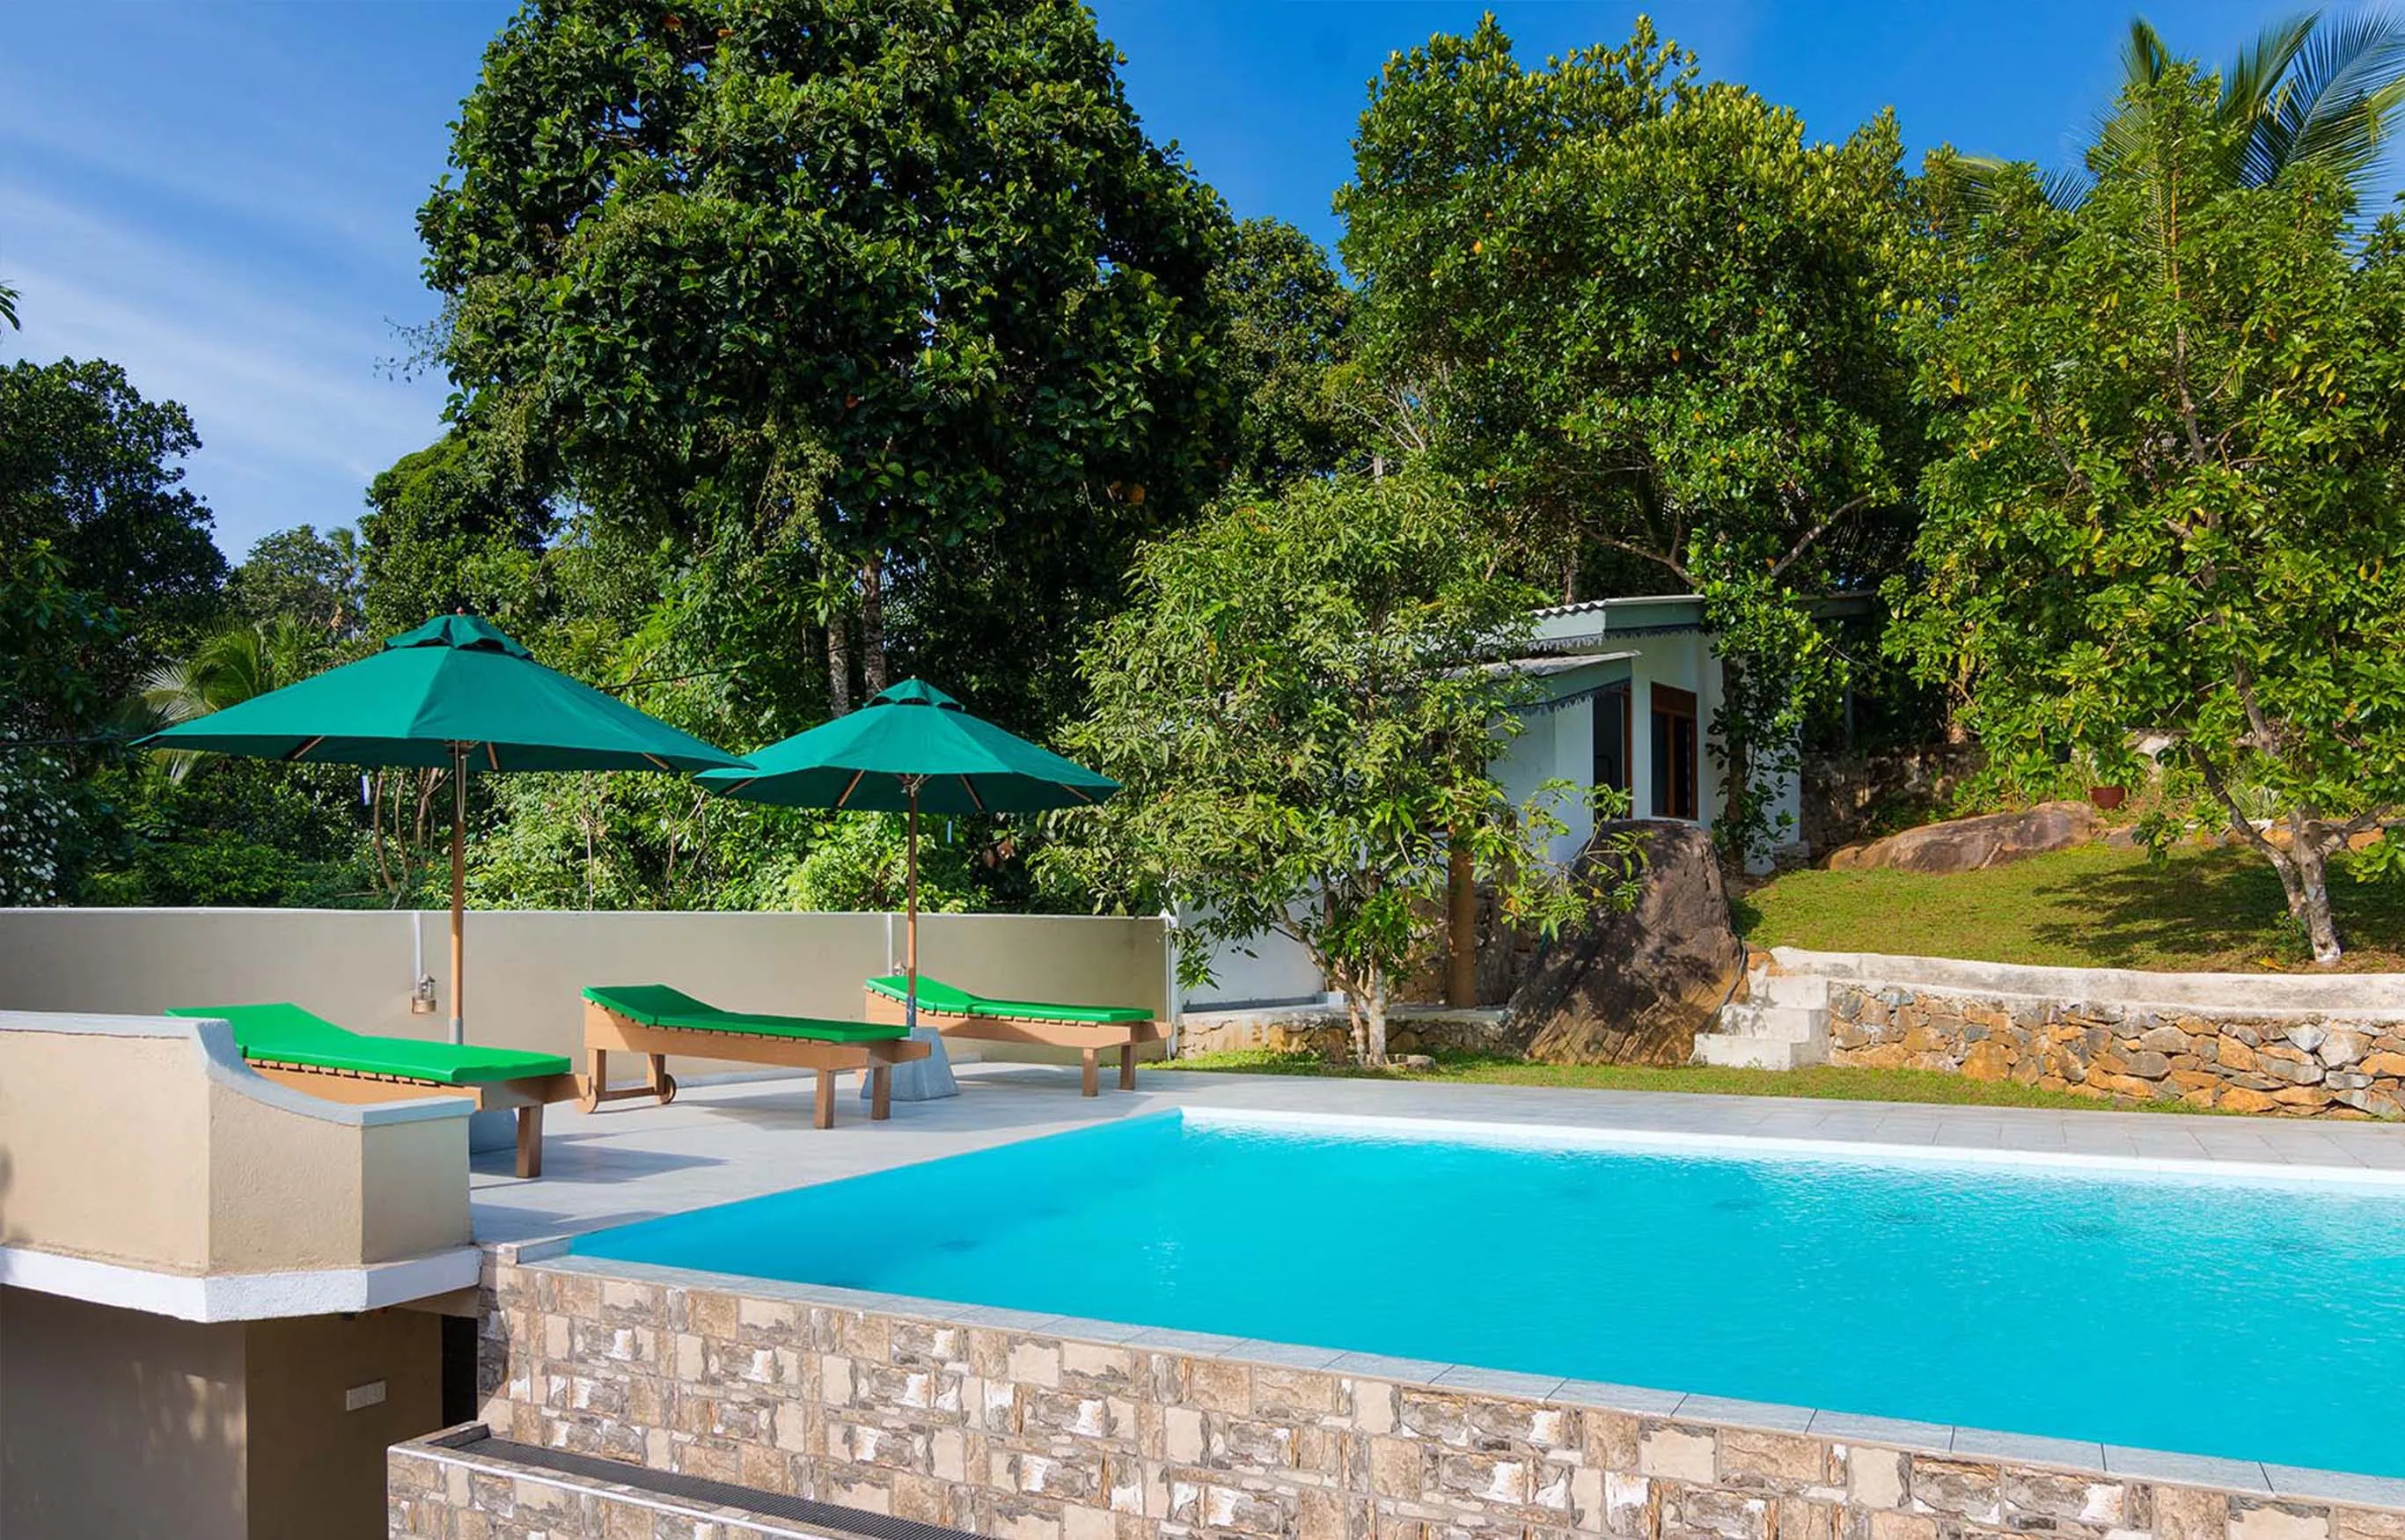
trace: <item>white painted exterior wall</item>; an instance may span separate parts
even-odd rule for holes
[[[1545,651],[1578,655],[1635,654],[1625,660],[1632,699],[1629,745],[1631,817],[1669,816],[1655,801],[1652,771],[1653,739],[1649,691],[1656,683],[1695,695],[1698,742],[1696,823],[1709,829],[1725,800],[1723,781],[1710,745],[1710,724],[1723,703],[1723,671],[1708,634],[1701,629],[1701,600],[1695,596],[1649,596],[1593,601],[1539,611],[1533,641]],[[1527,798],[1548,778],[1566,779],[1583,790],[1592,786],[1596,700],[1590,698],[1525,714],[1523,728],[1493,768],[1498,781],[1516,800]],[[1556,810],[1570,830],[1552,841],[1549,854],[1558,862],[1575,857],[1593,832],[1583,807]],[[1772,814],[1795,820],[1800,812],[1800,787],[1793,776],[1786,776],[1774,794]]]

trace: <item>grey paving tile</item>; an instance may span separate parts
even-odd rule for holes
[[[1983,1458],[2068,1467],[2093,1472],[2106,1470],[2103,1447],[2097,1443],[1957,1427],[1953,1433],[1951,1452]]]
[[[2104,1446],[2104,1464],[2108,1474],[2223,1488],[2234,1491],[2269,1493],[2272,1490],[2263,1466],[2256,1462],[2109,1446]]]
[[[1540,1400],[1550,1399],[1564,1382],[1564,1378],[1456,1364],[1437,1377],[1436,1383],[1446,1388],[1523,1397]]]
[[[1687,1393],[1582,1379],[1567,1379],[1557,1386],[1549,1399],[1558,1402],[1593,1406],[1637,1414],[1667,1416],[1677,1413]]]
[[[1231,1359],[1303,1369],[1327,1369],[1344,1354],[1343,1350],[1259,1339],[1241,1339],[1222,1355]]]
[[[1946,1451],[1951,1448],[1954,1429],[1948,1425],[1820,1410],[1813,1412],[1807,1431],[1816,1435],[1851,1443],[1870,1443],[1906,1448]]]
[[[2405,1508],[2405,1480],[2371,1476],[2332,1472],[2267,1463],[2264,1468],[2274,1492],[2283,1497],[2309,1498],[2393,1508]]]
[[[1739,1426],[1775,1431],[1801,1433],[1807,1431],[1816,1413],[1812,1408],[1749,1401],[1736,1398],[1691,1395],[1683,1400],[1676,1415],[1681,1420],[1732,1423]]]
[[[1050,1333],[1065,1319],[1058,1314],[992,1307],[981,1307],[955,1311],[949,1319],[964,1325],[1031,1334]]]
[[[1221,1357],[1245,1339],[1233,1335],[1160,1328],[1147,1328],[1123,1340],[1126,1346],[1199,1357]]]
[[[1359,1352],[1344,1352],[1327,1366],[1329,1371],[1348,1378],[1379,1379],[1417,1384],[1432,1384],[1444,1373],[1457,1365],[1444,1363]]]
[[[1054,1320],[1048,1329],[1050,1334],[1066,1338],[1108,1345],[1123,1344],[1151,1329],[1140,1324],[1062,1316]]]

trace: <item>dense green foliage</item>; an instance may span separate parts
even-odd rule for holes
[[[1799,118],[1737,86],[1697,83],[1692,59],[1641,24],[1624,49],[1582,50],[1540,71],[1522,68],[1491,18],[1469,37],[1441,37],[1389,62],[1361,126],[1357,181],[1341,192],[1346,263],[1364,280],[1364,346],[1386,375],[1422,382],[1428,442],[1440,460],[1488,489],[1527,573],[1567,600],[1616,591],[1700,592],[1728,666],[1726,705],[1713,724],[1729,798],[1716,827],[1733,851],[1757,850],[1783,835],[1764,811],[1772,778],[1793,770],[1806,711],[1843,678],[1808,598],[1873,583],[1893,568],[1911,534],[1907,493],[1919,446],[1906,363],[1892,327],[1910,229],[1896,124],[1884,116],[1836,145],[1807,145]]]
[[[893,632],[907,638],[911,665],[986,694],[1032,692],[1044,707],[1047,672],[1115,593],[1132,538],[1190,511],[1214,488],[1234,407],[1218,368],[1223,328],[1205,292],[1230,225],[1217,197],[1141,134],[1090,14],[1062,0],[701,0],[671,9],[623,0],[536,0],[493,43],[453,139],[457,174],[423,209],[429,281],[454,300],[443,358],[466,397],[459,416],[525,482],[574,499],[612,535],[669,541],[720,589],[743,588],[742,615],[697,604],[683,619],[722,642],[703,657],[728,667],[759,651],[799,652],[830,632],[825,692],[759,701],[773,716],[793,717],[888,682]],[[1045,624],[994,627],[1034,609]]]
[[[1929,675],[1961,685],[1966,718],[1992,756],[2047,763],[2075,749],[2120,781],[2142,775],[2136,746],[2150,737],[2200,779],[2233,830],[2271,861],[2318,961],[2340,955],[2324,866],[2349,837],[2405,812],[2405,426],[2395,408],[2405,358],[2405,230],[2387,220],[2359,255],[2347,238],[2355,201],[2338,177],[2305,166],[2259,187],[2233,177],[2235,127],[2218,112],[2216,85],[2180,66],[2134,92],[2123,115],[2143,124],[2143,145],[2095,157],[2096,185],[2074,209],[2058,207],[2026,171],[1994,188],[1992,209],[1935,247],[1938,302],[1917,311],[1921,392],[1948,450],[1924,479],[1919,577],[1890,583],[1900,619],[1892,642]],[[2288,838],[2275,845],[2253,821],[2276,820]]]
[[[210,512],[183,483],[178,460],[199,447],[190,415],[179,403],[148,402],[115,364],[63,360],[50,366],[21,362],[0,368],[0,546],[13,564],[40,541],[62,562],[57,580],[81,602],[121,618],[105,640],[92,634],[84,662],[91,689],[112,700],[130,695],[142,670],[187,641],[214,615],[227,566],[212,542]]]
[[[1050,858],[1093,891],[1143,909],[1174,905],[1193,912],[1181,933],[1181,965],[1196,978],[1214,946],[1273,931],[1302,944],[1346,996],[1365,1062],[1384,1062],[1388,986],[1429,939],[1446,887],[1449,849],[1466,847],[1509,918],[1549,933],[1591,901],[1541,855],[1564,785],[1515,805],[1487,774],[1530,687],[1523,675],[1478,666],[1526,638],[1531,593],[1500,572],[1500,547],[1442,479],[1416,473],[1300,483],[1274,502],[1239,504],[1140,555],[1132,606],[1106,627],[1082,664],[1093,713],[1068,735],[1072,753],[1124,783],[1122,793],[1078,823]]]
[[[401,903],[437,888],[451,796],[442,772],[370,773],[124,754],[142,726],[221,708],[455,608],[493,616],[551,664],[736,750],[806,728],[907,671],[933,675],[982,714],[1093,759],[1132,788],[1097,819],[948,822],[925,861],[933,907],[1188,906],[1196,945],[1280,928],[1320,953],[1373,1048],[1387,982],[1422,947],[1453,840],[1539,930],[1590,904],[1529,855],[1547,812],[1511,805],[1488,775],[1515,685],[1473,665],[1522,642],[1531,603],[1677,588],[1701,594],[1727,668],[1712,733],[1732,857],[1780,841],[1765,793],[1838,718],[1912,746],[1948,724],[1986,750],[1986,792],[2145,780],[2149,809],[2201,797],[2266,858],[2315,955],[2339,954],[2325,868],[2346,836],[2405,816],[2405,502],[2396,401],[2405,346],[2404,226],[2375,221],[2380,148],[2405,103],[2405,26],[2375,14],[2284,22],[2208,77],[2141,22],[2085,167],[2064,177],[1944,151],[1910,176],[1891,116],[1816,144],[1793,111],[1723,82],[1640,20],[1626,42],[1524,64],[1494,21],[1396,53],[1371,86],[1339,206],[1348,277],[1291,225],[1241,221],[1135,119],[1092,16],[1068,0],[530,0],[492,42],[419,223],[441,310],[425,349],[456,389],[444,435],[372,480],[357,524],[276,530],[229,570],[181,468],[201,448],[190,417],[96,360],[0,368],[0,901]],[[520,776],[472,784],[470,883],[480,903],[757,908],[891,906],[901,848],[895,822],[716,803],[669,777]],[[2345,862],[2357,876],[2405,869],[2405,844]]]
[[[1211,275],[1212,298],[1229,318],[1226,375],[1243,408],[1235,457],[1227,468],[1230,487],[1240,491],[1274,492],[1298,478],[1359,465],[1363,429],[1345,400],[1340,366],[1346,360],[1352,298],[1323,249],[1291,224],[1261,218],[1239,224],[1232,246]]]

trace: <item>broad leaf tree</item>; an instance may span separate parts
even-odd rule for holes
[[[1146,548],[1136,565],[1134,604],[1106,627],[1082,663],[1093,713],[1067,732],[1068,751],[1125,783],[1103,808],[1067,821],[1045,857],[1070,884],[1133,907],[1186,906],[1198,917],[1178,934],[1181,970],[1199,982],[1213,947],[1274,932],[1301,943],[1344,994],[1361,1058],[1384,1062],[1390,982],[1441,926],[1451,849],[1466,843],[1478,878],[1495,883],[1509,919],[1548,935],[1596,901],[1544,858],[1544,840],[1563,827],[1551,811],[1568,787],[1550,784],[1527,804],[1514,804],[1488,773],[1529,686],[1521,675],[1484,665],[1526,637],[1531,591],[1500,572],[1500,548],[1444,480],[1415,471],[1378,479],[1356,476],[1297,483],[1277,502],[1240,504]]]
[[[181,461],[201,446],[190,416],[180,403],[146,400],[115,363],[69,360],[48,365],[21,362],[0,368],[0,549],[15,557],[47,542],[64,587],[121,619],[105,646],[90,654],[86,665],[96,689],[112,700],[129,696],[142,669],[178,646],[215,615],[227,566],[213,542],[211,511],[183,482]]]
[[[1228,374],[1243,408],[1235,452],[1228,468],[1231,484],[1256,493],[1273,493],[1300,476],[1330,473],[1357,459],[1357,427],[1345,412],[1334,373],[1344,356],[1352,299],[1323,248],[1295,226],[1265,217],[1243,221],[1211,279],[1215,301],[1229,318]]]
[[[467,435],[455,431],[427,447],[405,456],[370,482],[359,528],[359,579],[367,633],[379,638],[415,626],[431,615],[461,609],[524,629],[541,605],[541,557],[558,522],[547,500],[513,480],[476,450]]]
[[[1422,382],[1431,445],[1441,461],[1484,490],[1512,535],[1520,569],[1564,598],[1667,588],[1702,593],[1728,674],[1714,739],[1729,797],[1717,828],[1731,851],[1755,854],[1778,834],[1766,812],[1778,775],[1794,769],[1805,710],[1839,681],[1838,658],[1812,616],[1815,596],[1875,582],[1899,560],[1911,532],[1907,493],[1920,448],[1906,364],[1893,323],[1912,222],[1895,122],[1884,115],[1838,144],[1807,144],[1799,118],[1736,86],[1697,83],[1692,58],[1639,24],[1629,44],[1522,69],[1491,18],[1468,38],[1441,37],[1389,63],[1357,139],[1357,181],[1340,193],[1345,261],[1364,281],[1360,340],[1389,376]]]
[[[1925,474],[1920,578],[1890,585],[1899,618],[1891,643],[1926,676],[1962,691],[1962,714],[1992,756],[2043,765],[2082,751],[2116,778],[2136,775],[2133,743],[2166,741],[2226,814],[2230,830],[2278,869],[2290,912],[2322,964],[2342,955],[2328,897],[2328,861],[2348,839],[2405,812],[2405,490],[2398,397],[2405,347],[2405,231],[2384,219],[2364,250],[2352,248],[2350,189],[2336,172],[2301,165],[2262,186],[2235,185],[2226,172],[2249,128],[2222,113],[2220,85],[2183,64],[2133,89],[2121,113],[2145,137],[2091,162],[2096,184],[2074,210],[2059,207],[2027,167],[1981,191],[1980,211],[1938,246],[1944,266],[1914,318],[1921,393],[1941,422],[1947,453]]]
[[[907,612],[941,622],[958,582],[1006,591],[1019,623],[1004,633],[908,637],[924,661],[1063,657],[1088,591],[1112,591],[1135,535],[1188,512],[1216,487],[1234,413],[1206,282],[1231,225],[1216,195],[1142,133],[1089,12],[1068,0],[534,0],[494,42],[456,128],[451,178],[421,211],[429,279],[452,301],[443,357],[465,396],[459,413],[485,443],[513,447],[528,481],[686,549],[781,625],[783,646],[829,641],[827,700],[887,682],[889,617]]]

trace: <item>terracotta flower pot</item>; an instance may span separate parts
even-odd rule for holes
[[[2120,807],[2127,796],[2126,788],[2116,785],[2096,785],[2089,788],[2088,796],[2092,804],[2101,811],[2109,812]]]

